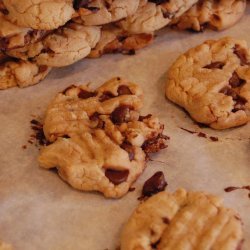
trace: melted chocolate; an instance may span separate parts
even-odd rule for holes
[[[126,181],[128,177],[129,173],[129,171],[127,170],[116,170],[108,169],[105,171],[105,175],[114,185],[118,185]]]
[[[167,185],[167,183],[164,176],[163,172],[159,171],[158,171],[150,178],[144,183],[142,192],[142,196],[145,197],[149,197],[159,192],[164,191]]]

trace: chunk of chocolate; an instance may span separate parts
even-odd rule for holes
[[[167,183],[164,176],[163,172],[159,171],[160,172],[157,172],[150,178],[144,183],[142,193],[143,196],[149,197],[159,192],[164,191],[167,185]]]
[[[229,83],[232,88],[236,88],[241,86],[246,83],[246,81],[242,79],[240,79],[240,78],[237,73],[238,72],[234,72],[230,80],[229,79]]]
[[[204,68],[209,69],[222,69],[224,67],[225,63],[221,62],[214,62],[210,64],[205,66]]]
[[[241,61],[241,65],[246,65],[250,63],[250,61],[249,63],[246,55],[246,51],[242,48],[241,49],[240,45],[236,45],[234,48],[234,55],[235,53],[240,60]]]
[[[131,107],[129,106],[124,105],[119,107],[118,107],[112,112],[110,117],[113,123],[116,124],[120,124],[126,122],[128,122],[130,119],[130,111]]]
[[[114,185],[118,185],[126,181],[128,177],[129,173],[129,171],[127,170],[121,170],[123,171],[117,170],[108,169],[105,171],[105,175]]]
[[[157,5],[159,5],[167,2],[170,0],[149,0],[149,2],[152,2],[156,4]]]
[[[83,8],[87,8],[90,1],[91,0],[74,0],[73,5],[74,9],[79,10],[77,9]]]
[[[110,99],[115,97],[115,95],[114,95],[110,92],[105,92],[100,96],[99,101],[102,102],[103,102]]]
[[[96,93],[87,91],[82,89],[81,89],[79,93],[78,92],[78,97],[81,99],[88,99],[88,98],[96,96]]]
[[[125,85],[121,85],[120,87],[119,85],[118,91],[118,95],[131,95],[132,93],[129,88],[129,87]]]

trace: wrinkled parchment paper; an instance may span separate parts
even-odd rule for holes
[[[223,32],[208,31],[201,33],[178,32],[167,29],[161,31],[155,43],[133,56],[109,55],[95,60],[84,60],[71,66],[53,71],[46,80],[36,86],[24,89],[14,88],[0,93],[0,239],[10,243],[18,250],[102,250],[106,249],[113,250],[119,245],[119,237],[122,227],[131,213],[137,205],[143,182],[159,169],[164,172],[169,184],[166,190],[173,191],[180,186],[190,190],[201,190],[219,195],[224,198],[226,205],[240,212],[244,225],[245,250],[250,249],[250,200],[246,191],[240,190],[230,193],[224,193],[224,187],[250,185],[250,124],[239,128],[219,132],[206,128],[200,128],[192,122],[185,112],[165,99],[164,94],[164,87],[167,70],[179,54],[209,38],[217,38],[229,35],[247,40],[250,46],[250,4],[248,4],[248,13],[239,24],[232,28]],[[134,185],[136,190],[127,194],[124,198],[117,200],[105,199],[101,194],[80,192],[75,190],[65,183],[53,172],[39,168],[37,161],[38,149],[26,142],[32,133],[29,122],[34,115],[42,117],[48,104],[55,94],[72,84],[93,82],[92,87],[96,87],[113,76],[121,76],[137,83],[142,87],[145,93],[145,105],[143,110],[144,114],[152,113],[159,116],[166,129],[165,133],[171,137],[168,148],[155,155],[143,174]],[[178,127],[201,131],[210,136],[217,136],[220,141],[214,142],[183,131]],[[22,145],[27,145],[27,149],[23,149]]]

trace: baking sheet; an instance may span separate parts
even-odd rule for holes
[[[246,15],[239,24],[230,29],[220,33],[211,31],[200,33],[178,32],[167,29],[161,31],[155,43],[133,56],[113,55],[104,56],[100,59],[84,60],[71,66],[53,71],[46,80],[36,86],[24,89],[15,88],[0,92],[0,238],[7,242],[12,243],[16,250],[65,250],[69,249],[80,250],[114,250],[119,244],[119,236],[123,225],[137,204],[144,181],[157,171],[162,169],[169,184],[166,190],[173,191],[179,187],[183,187],[189,190],[201,190],[219,195],[224,198],[226,204],[239,212],[243,220],[244,226],[245,250],[250,249],[250,200],[246,191],[240,190],[230,193],[225,193],[224,188],[230,186],[241,186],[250,184],[250,124],[234,129],[219,132],[206,128],[200,128],[192,122],[185,112],[165,99],[164,94],[164,87],[167,70],[179,54],[209,38],[217,38],[230,35],[247,40],[250,47],[250,4],[248,4],[248,10]],[[171,137],[168,148],[155,155],[143,174],[134,185],[136,190],[127,194],[124,198],[117,200],[105,199],[101,194],[81,192],[75,190],[61,180],[55,173],[39,168],[37,163],[38,149],[27,142],[32,132],[30,125],[30,120],[38,116],[42,117],[49,102],[57,93],[71,84],[93,82],[92,87],[96,87],[113,76],[121,76],[137,83],[144,89],[145,98],[144,114],[152,113],[158,116],[165,125],[165,133]],[[219,141],[215,142],[184,131],[180,127],[203,132],[210,136],[218,137]],[[21,146],[27,145],[26,150]]]

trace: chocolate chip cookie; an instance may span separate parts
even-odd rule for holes
[[[202,31],[207,27],[218,30],[222,30],[228,28],[232,26],[239,21],[244,14],[246,7],[246,0],[222,0],[218,1],[214,0],[201,0],[196,4],[189,10],[180,17],[172,22],[180,29],[189,29],[197,31]]]
[[[134,51],[141,49],[145,47],[153,42],[154,36],[151,34],[129,34],[121,29],[113,25],[107,25],[103,27],[102,28],[101,33],[101,37],[99,41],[96,46],[92,49],[90,54],[89,55],[90,58],[96,58],[102,56],[103,54],[114,53],[120,53],[132,55],[136,52]]]
[[[101,25],[106,24],[120,20],[135,13],[139,6],[139,4],[140,0],[125,0],[127,1],[121,0],[94,0],[92,1],[85,1],[82,3],[83,1],[76,1],[75,6],[75,8],[77,8],[84,25]]]
[[[118,23],[123,29],[131,33],[151,33],[162,28],[168,24],[169,24],[171,20],[182,15],[186,11],[194,4],[199,0],[182,0],[178,1],[172,0],[167,1],[167,0],[160,1],[152,0],[151,1],[141,0],[140,5],[138,9],[134,15],[129,16],[123,20]]]
[[[250,98],[250,51],[245,41],[227,37],[219,40],[209,40],[198,46],[191,49],[179,57],[171,67],[168,72],[166,87],[166,96],[172,101],[187,110],[193,119],[200,123],[205,124],[215,129],[223,129],[230,128],[246,124],[249,120]]]
[[[85,86],[76,87],[72,86],[57,95],[48,108],[44,122],[44,133],[47,139],[50,144],[42,149],[39,158],[39,162],[41,167],[48,169],[56,167],[61,178],[77,189],[87,191],[98,191],[102,193],[107,197],[118,198],[124,196],[128,191],[133,182],[137,179],[144,169],[146,165],[147,155],[158,151],[166,147],[166,141],[167,137],[162,134],[164,127],[157,118],[151,115],[145,116],[140,116],[140,110],[143,104],[142,99],[143,94],[141,89],[137,85],[120,78],[113,78],[94,91]]]
[[[40,30],[35,30],[28,28],[23,28],[12,23],[6,19],[5,15],[0,12],[0,49],[4,51],[14,49],[20,48],[31,44],[43,39],[48,33],[48,31]]]
[[[72,18],[74,12],[73,5],[71,0],[38,0],[34,1],[30,0],[2,0],[7,10],[6,14],[6,18],[10,20],[13,23],[19,26],[23,27],[36,29],[41,30],[52,30],[57,28],[63,25]]]
[[[47,76],[51,69],[49,67],[40,65],[40,66],[33,62],[26,61],[20,60],[13,60],[13,58],[5,57],[1,57],[0,55],[0,90],[18,86],[18,87],[22,88],[36,84],[42,80]]]
[[[121,250],[134,250],[138,249],[145,250],[154,249],[161,250],[172,249],[176,250],[191,249],[203,250],[206,249],[221,249],[230,250],[241,249],[243,241],[242,224],[238,215],[231,209],[224,207],[221,201],[218,197],[200,192],[188,192],[182,188],[173,193],[163,192],[158,193],[139,205],[129,219],[122,232],[121,239]]]
[[[50,67],[61,67],[66,66],[72,64],[81,59],[85,57],[90,53],[91,49],[95,47],[100,38],[100,27],[90,26],[84,26],[73,22],[69,22],[66,26],[56,30],[52,33],[48,35],[42,40],[36,43],[17,49],[8,50],[7,53],[10,56],[18,58],[25,60],[31,59],[39,65],[46,65]]]

